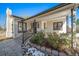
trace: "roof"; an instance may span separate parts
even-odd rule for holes
[[[58,5],[49,9],[39,13],[35,15],[28,18],[27,19],[27,20],[35,17],[46,13],[52,11],[53,11],[64,6],[71,4],[72,3],[62,3]]]
[[[15,17],[20,19],[25,20],[24,18],[18,16],[12,15],[10,16]]]

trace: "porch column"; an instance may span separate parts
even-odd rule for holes
[[[73,48],[73,9],[71,9],[71,48]]]
[[[76,11],[73,9],[75,8],[71,9],[71,45],[72,43],[71,48],[76,49],[77,48],[76,43],[76,20],[77,22],[76,15]]]
[[[23,24],[24,22],[22,20],[22,46],[24,46],[24,28]]]
[[[66,33],[68,33],[68,14],[66,17]]]

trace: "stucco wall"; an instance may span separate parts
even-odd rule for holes
[[[13,33],[13,38],[19,37],[19,36],[23,34],[21,33],[19,33],[18,30],[18,20],[19,20],[21,19],[14,18],[13,25],[13,31],[12,35]]]
[[[40,21],[42,22],[38,24],[40,24],[40,28],[37,29],[37,31],[40,31],[49,32],[53,33],[52,32],[62,33],[66,33],[66,17],[62,17],[64,18],[52,19],[51,19],[44,21]],[[62,26],[61,30],[53,30],[53,23],[56,22],[63,22],[63,26]],[[46,28],[44,30],[44,23],[46,23]]]
[[[12,26],[13,18],[11,18],[7,16],[6,23],[6,37],[12,37]]]

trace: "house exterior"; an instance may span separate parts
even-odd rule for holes
[[[21,26],[18,26],[21,24],[18,24],[18,22],[23,20],[24,23],[26,23],[25,30],[24,31],[34,32],[38,32],[43,31],[45,33],[51,33],[55,32],[60,33],[68,33],[68,20],[70,16],[71,18],[72,19],[71,15],[72,17],[73,15],[76,16],[76,11],[75,10],[78,6],[79,4],[75,4],[71,3],[73,4],[69,3],[61,3],[63,4],[59,4],[59,5],[54,7],[42,12],[30,17],[26,19],[16,16],[13,16],[11,10],[7,10],[7,14],[6,29],[6,36],[8,36],[12,37],[17,35],[21,33],[17,32],[20,31],[17,29]],[[75,29],[76,27],[74,21],[73,24],[69,24],[75,27],[72,28],[75,28],[70,31],[75,31]],[[12,26],[13,23],[13,28]],[[12,32],[13,30],[13,34]]]
[[[42,12],[31,17],[24,21],[27,23],[27,30],[31,30],[33,33],[33,24],[35,20],[37,24],[36,25],[36,30],[37,32],[42,31],[46,33],[50,33],[54,32],[61,33],[68,33],[68,20],[70,16],[71,18],[71,9],[74,7],[75,8],[79,5],[77,4],[76,4],[65,3],[61,4],[57,6]],[[73,15],[76,16],[76,12],[77,11],[73,10]],[[75,25],[73,26],[75,27]],[[76,28],[74,28],[74,29],[75,29]]]

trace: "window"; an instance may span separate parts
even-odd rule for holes
[[[23,24],[22,26],[22,22],[18,22],[18,32],[27,31],[27,23],[23,23]]]
[[[63,22],[54,22],[53,25],[53,30],[60,30],[63,24]]]

